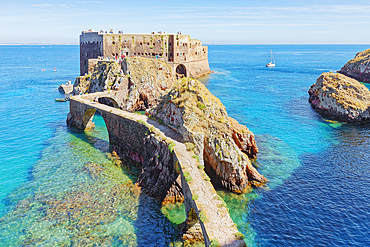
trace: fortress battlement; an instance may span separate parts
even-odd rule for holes
[[[90,31],[82,31],[80,37],[80,74],[83,75],[89,72],[89,69],[93,63],[89,63],[89,59],[118,60],[128,57],[132,57],[136,56],[156,59],[160,59],[168,63],[172,66],[174,72],[179,76],[193,77],[196,78],[201,76],[210,73],[208,61],[208,47],[202,45],[201,40],[191,39],[189,35],[182,35],[180,31],[176,34],[168,34],[162,31],[145,34],[128,34],[121,31],[114,33],[112,29],[110,32],[88,30]]]

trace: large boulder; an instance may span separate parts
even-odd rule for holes
[[[370,49],[367,49],[367,50],[357,53],[355,57],[349,61],[343,66],[339,72],[355,79],[364,82],[370,82]]]
[[[132,58],[127,58],[120,64],[113,61],[98,61],[96,65],[92,68],[91,73],[87,75],[78,77],[74,84],[73,94],[75,95],[107,91],[113,90],[116,91],[114,99],[120,108],[128,111],[145,110],[155,105],[162,95],[166,94],[170,90],[176,79],[169,64],[157,59],[152,59],[137,57]]]
[[[266,178],[258,173],[249,160],[248,156],[255,158],[256,154],[258,150],[254,140],[254,135],[246,127],[241,125],[235,120],[228,117],[226,110],[224,106],[219,99],[212,95],[204,85],[198,81],[190,78],[184,78],[177,81],[170,92],[163,97],[162,101],[147,112],[152,116],[161,119],[166,125],[170,126],[174,129],[183,137],[183,141],[193,143],[195,147],[194,151],[198,157],[201,164],[205,165],[207,173],[211,175],[212,181],[218,183],[232,191],[237,192],[242,192],[251,182],[256,184],[267,182]]]
[[[356,80],[339,73],[328,72],[330,73],[324,73],[317,79],[315,84],[313,84],[309,90],[309,101],[314,109],[318,112],[324,115],[335,119],[352,123],[363,123],[370,122],[370,114],[369,110],[370,102],[370,92],[367,87]]]

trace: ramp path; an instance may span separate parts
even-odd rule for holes
[[[199,220],[206,246],[246,246],[236,226],[230,216],[224,202],[217,194],[210,180],[192,151],[188,151],[184,143],[181,142],[181,136],[172,127],[168,127],[160,124],[156,121],[151,119],[147,116],[129,112],[103,104],[98,103],[97,99],[102,97],[109,98],[113,92],[101,92],[90,94],[70,97],[70,111],[68,118],[74,120],[77,128],[84,129],[88,127],[96,110],[102,115],[106,123],[111,142],[111,136],[116,134],[120,131],[111,127],[116,123],[109,123],[110,119],[114,119],[114,121],[119,121],[124,124],[137,125],[144,125],[140,127],[163,137],[167,143],[173,143],[169,148],[176,157],[179,167],[178,171],[181,175],[182,189],[184,195],[187,217],[192,208]],[[140,134],[134,133],[125,133],[133,136]]]

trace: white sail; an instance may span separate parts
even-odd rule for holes
[[[272,53],[272,49],[271,52],[271,62],[267,64],[266,63],[266,67],[275,67],[275,61]]]

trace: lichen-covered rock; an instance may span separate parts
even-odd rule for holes
[[[74,85],[73,92],[74,95],[89,93],[101,92],[108,89],[108,87],[112,86],[115,82],[119,83],[123,75],[124,74],[120,74],[121,69],[121,65],[115,62],[111,62],[101,61],[96,64],[92,69],[92,73],[84,76],[80,76],[76,78]]]
[[[329,73],[323,73],[311,87],[309,90],[309,101],[314,109],[318,112],[324,115],[340,120],[353,123],[359,123],[370,122],[370,114],[369,110],[370,102],[370,92],[367,87],[356,80],[341,74],[331,72]]]
[[[357,53],[355,57],[349,61],[343,66],[339,72],[345,75],[353,78],[359,81],[366,82],[370,82],[370,49],[367,49],[367,50]]]
[[[195,144],[195,151],[201,163],[205,164],[207,172],[211,174],[215,172],[215,178],[213,178],[225,187],[235,192],[242,192],[247,186],[249,182],[267,182],[266,178],[258,173],[251,163],[247,155],[241,151],[244,151],[253,158],[258,151],[254,140],[254,136],[248,129],[243,127],[235,120],[229,118],[225,108],[218,98],[212,95],[204,85],[198,81],[190,78],[184,78],[177,81],[170,92],[166,95],[158,105],[148,111],[148,113],[160,119],[166,124],[177,130],[182,136],[184,142],[191,142]]]
[[[115,92],[113,100],[116,101],[117,105],[121,108],[128,111],[145,110],[155,105],[161,96],[170,90],[176,79],[172,72],[172,69],[170,65],[160,60],[137,57],[132,58],[127,58],[120,64],[113,61],[99,61],[92,69],[91,73],[87,75],[78,77],[74,84],[73,94],[76,95],[88,93],[100,92],[113,90]]]

